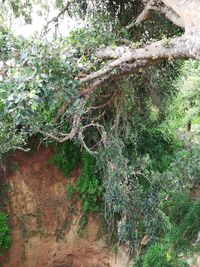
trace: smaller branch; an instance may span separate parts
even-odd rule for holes
[[[106,132],[103,125],[101,125],[98,123],[91,122],[91,123],[82,127],[82,131],[83,130],[87,128],[92,126],[93,127],[97,127],[99,130],[100,132],[101,130],[100,134],[101,132],[102,138],[101,140],[105,146],[106,142]]]
[[[58,111],[55,118],[55,122],[58,122],[60,118],[67,108],[69,104],[68,102],[65,102]]]
[[[108,98],[113,94],[111,93],[104,95],[100,95],[97,97],[101,99],[104,98],[102,99]]]
[[[99,128],[104,129],[104,127],[98,123],[91,122],[91,123],[86,125],[82,127],[83,130],[90,127],[95,127]]]
[[[116,40],[116,43],[120,45],[126,45],[127,46],[132,45],[133,42],[127,39],[119,38],[121,39]]]
[[[79,105],[74,116],[73,121],[72,127],[70,132],[67,134],[65,134],[64,137],[57,136],[56,134],[52,133],[45,132],[41,131],[38,131],[41,133],[47,137],[48,137],[60,143],[64,143],[66,141],[74,139],[76,135],[77,134],[80,127],[81,117],[82,117],[84,108],[87,102],[89,96],[86,98],[81,98],[80,101]],[[64,135],[62,134],[58,133],[58,135]]]
[[[105,109],[103,108],[108,107],[112,104],[114,98],[115,100],[116,97],[119,93],[120,92],[116,91],[112,94],[110,94],[110,97],[107,102],[104,103],[100,105],[96,106],[95,106],[90,107],[89,111],[90,110]]]
[[[178,26],[182,28],[184,28],[184,25],[182,20],[181,19],[175,11],[171,8],[165,5],[162,1],[158,0],[157,1],[153,0],[149,0],[151,1],[147,2],[145,7],[141,14],[137,17],[136,21],[132,22],[130,25],[126,26],[126,29],[129,30],[134,27],[139,25],[150,17],[152,13],[152,11],[156,11],[156,12],[164,14],[168,19]]]
[[[176,25],[182,28],[184,28],[184,26],[183,22],[179,16],[178,15],[178,14],[173,11],[174,10],[170,8],[162,4],[163,5],[157,6],[152,6],[151,9],[157,12],[164,14],[166,18],[173,22]]]
[[[30,150],[30,148],[24,149],[26,148],[19,147],[15,147],[16,150],[20,150],[24,152],[29,152]]]
[[[57,136],[55,135],[57,134],[51,133],[50,133],[39,130],[38,132],[42,134],[48,138],[49,138],[57,142],[60,142],[60,138]]]
[[[137,17],[136,21],[132,22],[130,25],[126,26],[126,29],[129,30],[134,27],[139,25],[150,17],[151,13],[151,9],[153,2],[153,0],[150,0],[146,5],[144,9],[141,14]]]
[[[66,11],[67,13],[70,5],[70,4],[74,2],[74,0],[69,1],[71,0],[69,0],[64,7],[58,14],[58,15],[53,18],[49,21],[47,23],[44,27],[41,34],[43,36],[47,33],[49,25],[52,23],[58,23],[59,18],[63,15],[64,15]]]
[[[111,71],[105,74],[101,75],[98,76],[97,79],[90,83],[86,91],[83,91],[82,94],[90,94],[99,87],[100,87],[108,82],[111,82],[116,81],[120,79],[121,80],[122,78],[141,71],[150,65],[151,61],[144,60],[140,60],[133,63],[122,64],[122,65],[118,67],[118,70],[114,72]]]
[[[106,144],[106,133],[104,127],[98,123],[91,122],[90,124],[83,126],[79,132],[78,137],[79,140],[88,153],[93,155],[98,153],[96,152],[91,150],[91,148],[88,148],[88,147],[85,142],[84,140],[84,136],[83,133],[84,129],[91,127],[97,127],[97,128],[100,132],[101,136],[101,140],[96,144],[92,147],[94,148],[96,146],[97,146],[101,143]]]
[[[83,132],[79,132],[78,138],[81,143],[87,152],[92,155],[93,155],[97,153],[93,151],[89,148],[88,147],[85,142],[84,139],[84,137],[82,133]]]

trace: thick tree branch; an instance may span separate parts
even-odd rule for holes
[[[128,64],[130,63],[125,63],[118,66],[118,68],[114,70],[111,67],[110,71],[104,73],[104,71],[96,72],[95,75],[97,77],[93,78],[93,77],[89,75],[87,82],[88,82],[88,86],[87,89],[83,89],[81,94],[84,96],[93,93],[96,88],[100,87],[106,83],[116,81],[135,73],[142,72],[142,70],[152,64],[152,62],[147,60],[140,60],[135,62]],[[81,84],[86,82],[85,78],[84,80],[80,80]]]
[[[195,30],[193,29],[199,29],[200,25],[199,26],[200,18],[200,4],[199,0],[162,0],[163,4],[167,7],[171,9],[175,13],[179,16],[187,33],[193,31]]]
[[[122,49],[118,49],[107,48],[98,51],[97,56],[101,58],[106,59],[109,57],[117,58],[116,60],[112,61],[106,65],[101,69],[79,80],[82,83],[88,83],[90,88],[93,88],[100,85],[107,80],[119,78],[123,76],[129,75],[132,73],[137,72],[139,68],[148,66],[150,61],[152,62],[163,59],[182,58],[193,57],[189,54],[188,47],[187,38],[183,37],[179,37],[177,38],[173,38],[169,40],[164,40],[153,43],[137,49],[131,49],[127,47],[123,48],[125,52],[123,55]],[[194,54],[194,59],[196,56]]]

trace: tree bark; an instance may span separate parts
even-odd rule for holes
[[[96,56],[104,60],[113,59],[113,60],[107,63],[104,67],[97,71],[79,80],[83,86],[87,85],[91,90],[102,85],[104,83],[109,81],[116,80],[136,72],[142,68],[147,67],[157,61],[164,59],[169,59],[190,58],[200,60],[200,4],[199,0],[150,0],[141,14],[136,21],[136,25],[140,23],[149,16],[149,10],[153,9],[159,12],[165,13],[167,17],[177,24],[185,28],[185,33],[180,37],[162,40],[152,43],[136,49],[125,46],[120,46],[115,49],[108,47],[97,51]]]

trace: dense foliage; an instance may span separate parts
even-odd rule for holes
[[[114,47],[124,37],[131,47],[138,47],[152,39],[162,38],[167,42],[168,37],[181,32],[162,17],[156,16],[140,28],[129,31],[121,26],[127,25],[140,13],[141,5],[140,1],[107,1],[93,1],[90,6],[88,1],[75,1],[73,6],[69,7],[68,14],[87,20],[87,24],[71,32],[69,36],[51,41],[35,36],[27,39],[15,36],[5,27],[0,28],[0,48],[1,52],[0,69],[0,159],[9,152],[26,146],[26,142],[34,135],[43,140],[47,139],[55,146],[55,155],[52,160],[68,177],[75,166],[81,165],[81,173],[75,185],[67,188],[68,198],[77,197],[81,200],[83,212],[104,212],[110,233],[114,232],[119,240],[128,244],[132,251],[140,247],[142,238],[148,237],[147,254],[139,259],[142,267],[163,266],[182,266],[177,259],[178,249],[188,245],[190,241],[194,241],[198,233],[199,200],[192,201],[189,191],[193,192],[195,187],[199,187],[200,171],[199,167],[200,151],[195,146],[199,144],[200,94],[200,64],[196,61],[185,61],[163,60],[145,70],[141,68],[138,73],[118,82],[108,82],[85,97],[88,88],[83,88],[80,82],[81,78],[107,64],[102,60],[98,59],[95,54],[96,48],[108,45]],[[20,1],[7,1],[16,17],[23,16],[26,21],[30,21],[31,0],[24,4]],[[187,123],[195,129],[193,136],[184,129]],[[63,9],[64,1],[56,1],[56,6]],[[71,133],[69,140],[62,143],[69,132]],[[156,28],[155,21],[160,22]],[[6,216],[2,215],[4,219],[6,224]]]
[[[172,250],[164,244],[159,243],[153,244],[155,245],[150,246],[144,258],[144,261],[142,267],[148,267],[152,266],[163,267],[184,267],[188,266],[186,262],[182,260],[178,259],[177,259],[176,255],[173,250]]]
[[[66,177],[68,177],[73,169],[78,166],[78,165],[80,162],[80,153],[78,147],[70,141],[63,144],[64,145],[58,144],[56,144],[55,147],[55,153],[51,160],[51,162],[55,164],[58,168],[60,168]]]

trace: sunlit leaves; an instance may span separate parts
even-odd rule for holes
[[[34,128],[39,127],[40,123],[45,123],[45,120],[42,114],[48,110],[50,113],[54,110],[56,113],[57,108],[64,101],[70,101],[78,96],[79,88],[79,83],[77,79],[75,79],[78,73],[76,65],[78,60],[77,51],[70,46],[66,46],[65,41],[52,44],[38,40],[32,40],[24,42],[23,48],[12,54],[9,60],[11,62],[12,60],[12,67],[8,69],[0,88],[1,92],[7,93],[7,97],[4,96],[3,102],[4,102],[6,111],[9,113],[14,120],[16,124],[29,125],[34,125]]]

